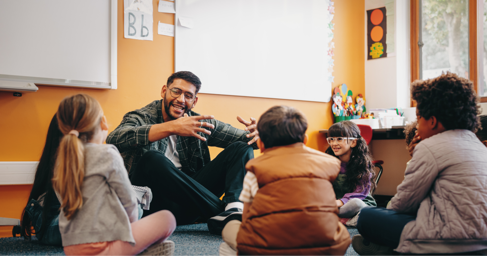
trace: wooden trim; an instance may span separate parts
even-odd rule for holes
[[[473,82],[476,93],[478,90],[478,75],[477,70],[478,72],[477,63],[477,0],[469,0],[469,79]]]
[[[419,75],[419,49],[418,45],[419,37],[419,0],[411,0],[410,5],[411,11],[410,9],[411,21],[410,27],[411,33],[410,41],[411,51],[411,82],[412,82],[420,78]]]
[[[411,57],[410,62],[411,66],[410,68],[411,78],[411,82],[420,79],[420,75],[419,64],[420,61],[419,56],[419,48],[418,44],[419,38],[419,25],[420,27],[419,20],[419,0],[410,0],[410,39]],[[415,103],[411,99],[411,107],[415,107]]]

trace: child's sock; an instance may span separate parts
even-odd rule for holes
[[[226,207],[225,206],[225,211],[226,211],[232,208],[237,208],[241,210],[243,210],[243,203],[241,202],[231,202],[233,203],[228,203]]]

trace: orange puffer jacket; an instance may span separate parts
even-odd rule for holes
[[[242,223],[237,236],[237,248],[240,255],[283,254],[300,255],[323,254],[344,255],[350,243],[350,236],[346,228],[339,222],[337,214],[338,210],[332,185],[340,170],[340,162],[337,158],[307,147],[302,143],[297,143],[292,145],[267,149],[263,155],[248,162],[246,166],[247,170],[255,174],[259,185],[259,189],[246,216]]]

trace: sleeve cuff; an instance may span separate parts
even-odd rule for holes
[[[136,135],[136,144],[139,145],[146,145],[150,143],[149,138],[149,132],[152,126],[153,125],[145,125],[137,128]]]

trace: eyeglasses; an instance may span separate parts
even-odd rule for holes
[[[339,143],[337,144],[349,143],[350,140],[355,140],[358,138],[348,137],[327,137],[326,139],[328,143],[328,144],[332,144],[334,142]]]
[[[181,89],[177,88],[173,88],[169,89],[169,90],[172,97],[177,98],[182,94],[183,94],[183,91]],[[188,92],[184,92],[184,97],[186,101],[192,101],[194,99],[194,95],[192,93]]]

